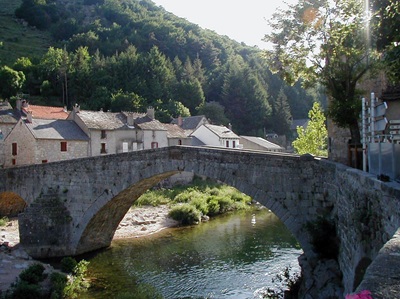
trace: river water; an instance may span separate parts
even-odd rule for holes
[[[145,237],[113,241],[110,248],[85,258],[89,260],[89,275],[92,279],[92,286],[82,298],[148,298],[138,296],[144,293],[155,293],[167,299],[210,298],[229,298],[242,299],[259,298],[259,291],[266,288],[275,288],[281,284],[275,277],[287,267],[291,268],[291,272],[299,272],[297,259],[302,251],[295,239],[277,217],[266,209],[254,212],[239,212],[229,215],[217,217],[208,222],[195,226],[167,229],[157,234]]]

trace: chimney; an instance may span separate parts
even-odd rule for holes
[[[67,106],[64,106],[63,109],[64,112],[67,112]]]
[[[228,128],[231,132],[232,130],[232,126],[230,122],[228,125]]]
[[[22,107],[22,103],[21,99],[17,99],[16,102],[16,109],[19,111],[21,111]]]
[[[178,126],[181,127],[182,127],[183,123],[183,120],[181,116],[179,116],[178,119]]]
[[[26,111],[27,116],[26,119],[28,123],[32,123],[32,111],[28,110],[29,111]]]
[[[154,108],[150,107],[147,109],[147,116],[153,120],[155,119],[155,115]]]
[[[126,113],[127,121],[128,126],[134,126],[134,120],[133,113],[128,112]]]
[[[80,106],[77,104],[76,103],[73,107],[73,111],[76,113],[79,113],[80,111]]]

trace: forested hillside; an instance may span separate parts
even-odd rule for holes
[[[281,134],[288,133],[291,118],[305,118],[315,98],[300,88],[300,84],[293,87],[287,86],[268,70],[259,49],[244,45],[193,24],[166,11],[149,0],[23,0],[15,13],[16,17],[29,23],[29,29],[52,35],[51,45],[43,55],[28,50],[15,61],[9,61],[7,52],[13,51],[9,40],[1,40],[0,62],[1,66],[0,78],[4,82],[11,82],[6,86],[0,87],[0,97],[11,98],[19,91],[29,95],[29,102],[39,104],[71,106],[77,102],[83,109],[119,111],[123,110],[144,111],[149,105],[154,107],[160,120],[169,122],[172,117],[205,114],[216,124],[232,123],[235,133],[262,136],[264,129]],[[18,45],[18,37],[12,41]]]

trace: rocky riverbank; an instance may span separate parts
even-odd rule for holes
[[[10,220],[4,227],[0,227],[0,294],[9,288],[11,284],[15,281],[19,274],[30,265],[37,262],[27,255],[23,248],[19,243],[18,219],[10,219]],[[169,207],[165,206],[151,207],[153,206],[146,206],[144,207],[134,208],[130,209],[121,222],[114,235],[114,239],[129,238],[134,238],[156,233],[166,228],[178,225],[178,222],[168,217]],[[50,272],[54,269],[49,265],[45,265],[46,272]]]

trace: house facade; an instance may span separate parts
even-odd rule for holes
[[[167,131],[168,146],[187,145],[192,145],[191,141],[191,137],[187,136],[185,131],[182,128],[175,124],[163,124],[164,127]]]
[[[196,138],[201,143],[206,146],[213,146],[231,148],[241,148],[240,141],[240,137],[227,127],[208,124],[203,124],[196,129],[190,136],[195,138],[194,142],[196,142]]]
[[[166,130],[160,122],[154,119],[154,110],[149,110],[147,114],[143,114],[130,112],[121,112],[115,113],[111,112],[95,111],[80,110],[79,107],[75,107],[68,117],[69,120],[73,120],[89,137],[89,156],[94,156],[106,154],[114,154],[139,150],[162,147],[168,146],[167,134]]]
[[[88,137],[73,121],[63,120],[22,119],[22,117],[14,127],[4,141],[4,152],[5,154],[4,167],[8,167],[24,165],[44,163],[84,157],[88,156],[88,149],[89,141]]]

